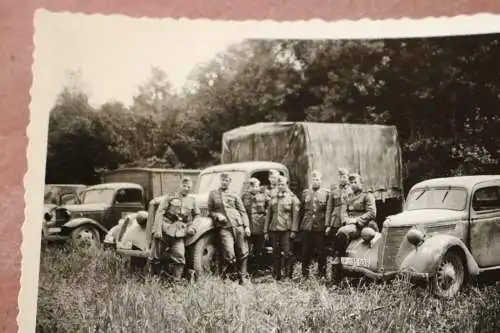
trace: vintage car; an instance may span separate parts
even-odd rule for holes
[[[44,235],[44,240],[48,242],[57,241],[66,241],[70,240],[77,245],[100,245],[102,240],[111,228],[117,224],[119,220],[129,214],[145,209],[145,201],[144,190],[140,185],[133,183],[107,183],[87,187],[79,195],[79,202],[75,204],[67,204],[56,207],[49,212],[46,212],[44,216],[46,228],[51,232]]]
[[[217,241],[212,220],[208,215],[207,204],[209,191],[219,188],[220,174],[224,172],[229,173],[232,178],[231,189],[241,195],[245,191],[247,182],[252,177],[259,178],[264,186],[268,184],[268,174],[271,169],[276,169],[282,174],[288,176],[288,171],[286,167],[279,163],[260,161],[247,162],[223,164],[206,168],[200,174],[198,182],[193,194],[202,213],[200,217],[192,222],[197,233],[187,237],[185,242],[187,249],[186,253],[187,269],[193,269],[199,276],[208,272],[214,273],[219,265],[217,258]],[[107,235],[107,242],[110,244],[114,242],[118,253],[130,257],[132,261],[145,263],[150,251],[152,240],[152,228],[156,212],[164,196],[151,199],[149,206],[147,226],[142,227],[133,222],[129,223],[125,221],[118,227]],[[271,251],[270,247],[266,247],[267,252]]]
[[[500,175],[480,175],[430,179],[416,184],[409,191],[403,212],[387,217],[380,233],[365,228],[360,238],[351,242],[348,247],[346,256],[341,259],[345,273],[349,275],[361,275],[369,278],[380,279],[390,278],[399,275],[408,276],[411,280],[427,282],[436,296],[443,297],[454,297],[469,279],[483,272],[500,268]]]

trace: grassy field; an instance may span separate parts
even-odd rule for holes
[[[108,251],[82,251],[48,248],[42,250],[39,284],[37,331],[41,333],[74,332],[374,332],[500,332],[500,283],[477,283],[467,288],[454,300],[445,301],[432,298],[425,289],[419,288],[400,280],[385,284],[371,284],[367,286],[345,286],[335,290],[329,290],[316,281],[276,283],[270,280],[245,286],[212,278],[203,279],[192,285],[173,285],[153,279],[140,280],[127,272],[124,259]]]

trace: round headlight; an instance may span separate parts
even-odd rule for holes
[[[51,214],[47,212],[47,213],[44,214],[44,220],[48,222],[49,221],[52,219],[52,215]]]
[[[409,230],[406,237],[407,237],[407,239],[412,245],[417,246],[421,244],[424,241],[425,237],[424,233],[421,231],[417,229],[413,228],[414,229]]]
[[[375,237],[376,233],[376,231],[369,227],[365,227],[367,228],[362,229],[361,233],[361,237],[365,242],[369,242]]]

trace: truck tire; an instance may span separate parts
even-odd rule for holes
[[[437,269],[435,277],[432,278],[431,283],[431,289],[434,295],[440,298],[452,298],[460,291],[466,280],[467,270],[463,258],[455,250],[448,250],[441,258]]]
[[[217,272],[218,259],[215,233],[209,232],[196,241],[197,242],[190,246],[189,255],[189,267],[193,269],[197,277],[209,274],[216,274]]]
[[[90,225],[83,225],[76,228],[71,232],[71,239],[74,245],[78,247],[99,247],[101,240],[101,236],[98,230],[94,226]]]

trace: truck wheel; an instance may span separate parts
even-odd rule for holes
[[[94,227],[90,225],[83,225],[73,230],[71,234],[71,238],[74,244],[79,247],[98,247],[100,244],[100,235],[98,230]]]
[[[217,257],[216,238],[213,233],[207,233],[200,238],[195,244],[191,245],[190,256],[190,267],[194,270],[196,275],[200,276],[208,274],[215,274],[217,271]]]
[[[435,295],[442,298],[452,298],[459,292],[463,285],[465,280],[466,271],[464,262],[460,255],[455,251],[449,250],[441,259],[438,265],[435,277],[431,281],[431,288],[434,294]]]

